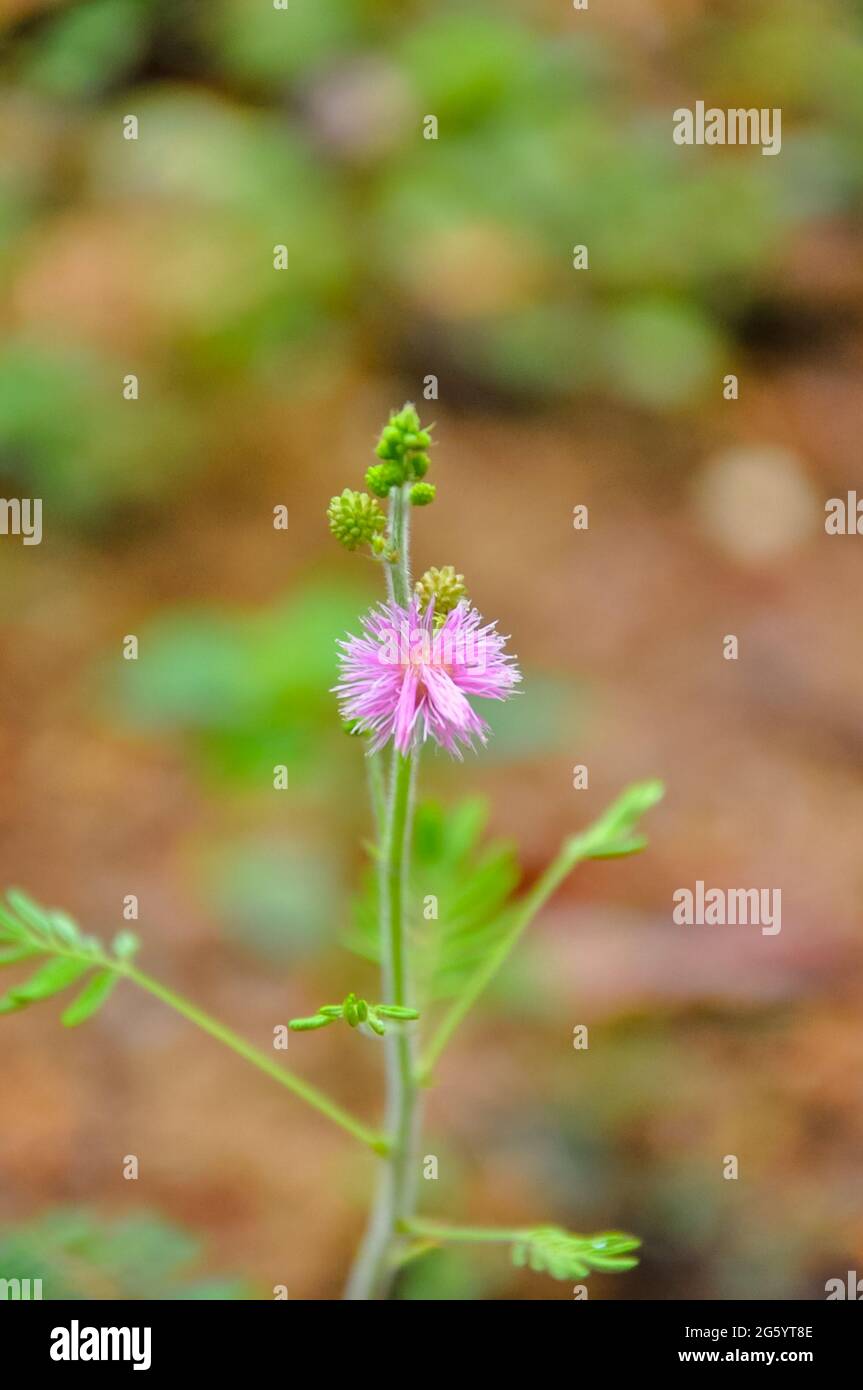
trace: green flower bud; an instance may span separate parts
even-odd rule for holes
[[[366,484],[376,497],[386,498],[393,487],[401,486],[405,479],[405,469],[399,464],[392,461],[370,466],[365,476]]]
[[[426,609],[433,598],[435,602],[435,617],[441,617],[451,612],[466,595],[466,590],[463,575],[456,573],[453,566],[448,565],[438,569],[432,566],[415,585],[415,591],[420,599],[421,609]]]
[[[388,495],[389,489],[385,465],[370,465],[365,476],[366,485],[376,497],[384,498]]]
[[[334,1020],[322,1014],[319,1014],[308,1018],[298,1018],[290,1020],[288,1026],[293,1031],[312,1031],[326,1026]]]
[[[416,506],[425,506],[430,504],[434,501],[436,490],[434,485],[422,482],[417,482],[410,490],[409,497],[412,504]]]
[[[402,441],[402,430],[392,425],[384,428],[375,451],[380,459],[394,459],[398,457],[398,451]]]
[[[420,422],[418,414],[412,403],[409,402],[405,404],[400,412],[392,416],[392,423],[405,432],[415,432],[420,430]]]
[[[330,530],[343,546],[353,552],[363,543],[371,542],[386,525],[386,517],[378,502],[367,494],[345,489],[341,495],[332,498],[327,511]]]
[[[387,481],[387,491],[394,486],[403,484],[412,477],[421,478],[428,469],[429,461],[426,451],[432,442],[430,432],[422,428],[415,408],[409,402],[398,412],[392,413],[380,436],[375,452],[385,465],[394,470],[388,475],[370,469],[371,478],[367,474],[367,484],[377,496],[386,496],[382,489]]]

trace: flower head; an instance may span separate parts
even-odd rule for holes
[[[417,739],[424,741],[430,736],[453,756],[461,757],[461,747],[472,747],[475,737],[485,743],[489,725],[474,711],[468,696],[506,700],[521,677],[513,656],[504,654],[505,638],[496,631],[495,624],[484,625],[480,614],[462,599],[439,627],[434,624],[434,602],[423,611],[416,596],[407,609],[391,601],[370,612],[362,621],[364,635],[340,642],[341,682],[334,688],[340,699],[342,718],[356,721],[362,730],[372,735],[372,752],[393,739],[399,752],[406,755]]]
[[[327,511],[328,520],[331,532],[348,550],[354,550],[364,543],[372,543],[386,526],[386,517],[378,501],[368,495],[345,488],[341,494],[332,498]]]
[[[409,497],[411,503],[415,506],[424,506],[429,505],[434,501],[436,493],[435,485],[423,482],[416,482],[410,490]]]
[[[366,483],[375,496],[385,498],[392,488],[423,477],[429,468],[428,450],[431,444],[431,432],[423,428],[415,408],[408,402],[400,411],[392,413],[382,432],[375,451],[381,462],[369,468],[366,475]],[[420,494],[426,503],[433,499],[427,494]]]
[[[441,568],[431,567],[415,584],[414,589],[423,610],[430,603],[434,603],[436,624],[441,624],[446,616],[467,596],[463,575],[456,573],[452,565],[446,565]]]

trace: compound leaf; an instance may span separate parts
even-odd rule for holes
[[[62,1015],[62,1024],[67,1027],[77,1026],[93,1016],[108,999],[117,982],[117,977],[112,971],[104,970],[93,974],[73,1001]]]
[[[550,1274],[554,1278],[562,1280],[586,1278],[593,1270],[604,1272],[624,1272],[638,1265],[638,1257],[630,1253],[640,1247],[641,1241],[633,1236],[618,1232],[608,1232],[587,1236],[571,1233],[559,1227],[545,1226],[526,1232],[512,1247],[512,1258],[515,1265]]]
[[[500,841],[483,845],[482,839],[487,819],[487,807],[482,799],[470,799],[447,811],[434,802],[422,803],[417,809],[414,826],[412,863],[408,895],[410,932],[418,997],[424,1002],[455,995],[490,948],[505,933],[509,921],[507,910],[519,877],[518,863],[510,846]],[[378,889],[374,865],[367,872],[360,897],[355,905],[354,928],[346,944],[368,959],[378,960]],[[436,899],[437,917],[425,918],[423,908],[430,895]]]

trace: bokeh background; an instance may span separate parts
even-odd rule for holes
[[[455,563],[480,608],[509,632],[525,673],[525,694],[501,712],[491,748],[462,767],[426,757],[423,794],[444,808],[484,797],[491,840],[512,842],[528,886],[568,835],[632,779],[660,774],[669,784],[644,857],[579,870],[448,1054],[429,1102],[426,1150],[441,1159],[426,1209],[474,1222],[632,1228],[646,1243],[634,1274],[591,1277],[591,1298],[823,1298],[825,1280],[863,1267],[863,1094],[861,538],[824,534],[824,501],[863,486],[860,389],[863,352],[863,22],[856,2],[627,0],[577,13],[563,0],[403,4],[383,0],[292,0],[286,14],[262,0],[2,0],[0,479],[3,495],[44,498],[43,545],[0,538],[3,601],[1,875],[104,935],[119,928],[124,895],[140,895],[144,965],[268,1048],[274,1026],[354,987],[376,996],[371,969],[346,951],[367,828],[361,754],[340,730],[331,694],[335,642],[378,591],[374,565],[337,551],[322,520],[331,493],[360,483],[386,410],[412,397],[435,423],[437,503],[417,520],[416,565]],[[375,1160],[156,1003],[127,989],[88,1028],[65,1034],[51,1004],[3,1021],[0,1106],[0,1273],[44,1276],[47,1296],[152,1297],[337,1297],[359,1231]],[[404,1272],[401,1298],[572,1298],[571,1287],[509,1268],[503,1251],[430,1254]],[[370,1117],[378,1112],[381,1052],[335,1030],[291,1039],[288,1063]],[[718,106],[782,107],[782,152],[674,146],[670,113],[699,99]],[[699,879],[715,887],[781,887],[783,931],[672,926],[671,893]],[[273,764],[290,766],[289,792],[272,791]],[[572,245],[589,246],[590,271],[572,269]],[[138,663],[120,658],[127,633],[140,636]],[[572,1050],[574,1025],[589,1025],[589,1051]],[[589,766],[589,791],[572,789],[573,765]],[[273,271],[274,244],[289,246],[289,271]],[[572,530],[575,505],[590,506],[589,531]],[[723,400],[723,376],[739,374],[739,400]],[[125,374],[139,375],[140,400],[123,400]],[[139,117],[138,142],[121,138],[124,115]],[[439,377],[439,400],[422,403],[426,374]],[[739,1156],[740,1180],[722,1180],[726,1154]],[[275,505],[289,506],[289,531],[272,529]],[[121,1177],[128,1153],[141,1161],[137,1184]],[[424,115],[438,116],[439,140],[422,139]],[[723,660],[722,637],[734,633],[740,660]]]

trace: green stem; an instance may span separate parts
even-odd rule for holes
[[[388,1161],[381,1173],[369,1221],[345,1291],[348,1301],[386,1297],[397,1259],[400,1224],[412,1213],[416,1174],[416,1142],[419,1125],[419,1100],[415,1076],[414,1045],[410,1030],[394,1029],[386,1037],[387,1127],[391,1145]],[[379,865],[380,926],[383,969],[383,997],[400,1006],[411,1007],[407,944],[405,929],[405,892],[409,868],[413,799],[417,755],[414,749],[406,757],[393,748],[387,809]],[[396,563],[388,567],[388,581],[391,599],[406,608],[410,600],[409,533],[407,487],[391,493],[390,539],[399,556]]]
[[[485,1228],[454,1226],[442,1223],[418,1219],[411,1219],[403,1222],[400,1227],[404,1233],[437,1241],[453,1243],[510,1243],[524,1239],[530,1232],[524,1229]]]
[[[577,864],[590,855],[591,843],[586,836],[578,836],[566,842],[556,858],[529,892],[516,907],[511,927],[470,978],[463,992],[455,999],[422,1057],[418,1074],[420,1084],[429,1085],[434,1068],[453,1035],[480,996],[498,972],[533,919]]]
[[[117,973],[128,978],[226,1046],[378,1154],[385,1155],[389,1147],[386,1138],[368,1128],[311,1084],[301,1079],[194,1004],[132,966],[115,967]]]
[[[405,928],[405,890],[409,863],[413,794],[416,762],[414,753],[405,758],[394,750],[391,813],[384,872],[387,880],[387,905],[383,923],[389,934],[389,948],[385,958],[384,985],[389,987],[393,1002],[402,1007],[412,1007],[407,960],[408,945]],[[409,1029],[394,1029],[388,1036],[389,1106],[390,1116],[387,1128],[392,1144],[390,1162],[393,1172],[393,1209],[394,1223],[411,1215],[414,1193],[414,1144],[417,1115],[417,1091],[414,1077],[415,1061],[413,1032]]]
[[[385,1297],[393,1270],[399,1223],[410,1216],[414,1199],[415,1143],[418,1120],[418,1097],[414,1074],[414,1048],[410,1030],[394,1029],[386,1037],[387,1127],[391,1145],[388,1161],[381,1173],[369,1223],[344,1295],[349,1301]],[[397,1004],[410,1007],[404,922],[404,889],[408,863],[415,756],[403,756],[394,750],[389,804],[381,862],[381,914],[384,996]]]
[[[384,995],[398,1005],[408,1006],[406,966],[406,944],[403,930],[405,877],[409,848],[407,841],[410,815],[414,760],[412,755],[404,756],[394,749],[391,776],[391,787],[384,853],[383,879],[385,894],[384,924],[387,935],[387,949],[385,953]]]
[[[410,518],[410,504],[408,498],[408,485],[401,488],[396,488],[391,492],[389,537],[391,545],[398,555],[396,561],[387,565],[387,574],[390,597],[402,607],[407,608],[410,600],[409,540]]]

